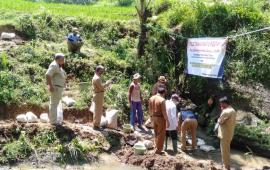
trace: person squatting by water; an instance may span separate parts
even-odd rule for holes
[[[160,87],[159,87],[156,95],[152,96],[149,100],[149,113],[151,117],[151,121],[153,124],[154,131],[155,135],[155,139],[156,149],[155,153],[158,154],[162,154],[163,147],[164,141],[166,134],[166,127],[168,128],[170,127],[170,123],[168,119],[166,111],[165,98],[166,91],[164,88]]]
[[[225,169],[229,170],[230,168],[230,145],[233,138],[236,121],[236,111],[232,107],[227,97],[224,97],[219,100],[221,110],[222,110],[220,117],[218,119],[218,125],[219,123],[218,132],[218,136],[220,139],[220,145],[222,160],[223,165]]]
[[[140,128],[142,128],[143,118],[142,102],[142,98],[140,86],[140,78],[141,78],[140,74],[137,73],[133,75],[133,81],[130,85],[129,87],[128,96],[130,107],[130,123],[135,129],[135,125],[136,121],[137,121],[139,129]]]
[[[202,127],[204,128],[208,126],[209,126],[210,123],[212,118],[217,116],[212,114],[214,114],[213,112],[215,108],[216,105],[215,100],[215,96],[210,96],[207,101],[207,102],[204,103],[196,108],[194,112],[197,113],[198,120],[198,124]]]
[[[177,105],[178,105],[180,101],[180,97],[176,94],[173,94],[170,100],[166,100],[166,109],[167,115],[170,125],[170,126],[166,128],[166,136],[164,149],[165,151],[167,150],[168,138],[171,138],[173,146],[173,149],[174,153],[177,153],[178,148],[177,150],[178,130],[178,118]]]
[[[57,108],[59,104],[61,101],[64,88],[66,84],[66,73],[63,68],[62,68],[65,62],[64,55],[63,53],[56,53],[54,57],[55,60],[50,64],[48,69],[45,75],[46,75],[46,80],[50,94],[49,114],[50,123],[53,125],[56,125],[60,122],[57,122]]]
[[[92,105],[91,103],[90,111],[93,112],[93,129],[98,130],[100,130],[100,123],[103,112],[104,99],[104,95],[106,88],[113,82],[110,80],[106,81],[106,83],[104,84],[102,83],[101,76],[103,75],[104,71],[105,70],[103,66],[97,66],[95,72],[95,74],[92,80],[93,96]]]

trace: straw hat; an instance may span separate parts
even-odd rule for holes
[[[167,80],[166,80],[165,76],[161,76],[158,78],[158,82],[159,81],[163,83],[166,83]]]
[[[138,73],[137,73],[133,75],[133,80],[135,80],[141,78],[141,75]]]

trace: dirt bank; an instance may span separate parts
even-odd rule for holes
[[[84,124],[74,124],[66,122],[64,125],[56,128],[47,124],[39,123],[24,124],[20,124],[10,121],[0,121],[0,136],[1,140],[0,142],[1,146],[5,145],[14,139],[18,139],[22,131],[25,131],[27,135],[31,138],[45,130],[49,130],[54,131],[61,142],[66,143],[72,141],[75,137],[79,137],[82,139],[89,139],[90,141],[94,141],[98,139],[102,140],[101,146],[101,150],[109,152],[115,153],[120,160],[124,163],[139,166],[144,168],[153,169],[161,169],[165,170],[174,167],[173,169],[219,169],[217,165],[211,161],[204,161],[194,162],[186,158],[182,157],[185,154],[180,154],[175,157],[169,155],[163,156],[153,154],[153,150],[150,151],[144,156],[135,155],[133,150],[131,146],[125,144],[124,140],[124,135],[120,131],[110,130],[105,130],[101,132],[93,130],[91,126]],[[56,158],[59,153],[48,151],[46,152],[34,153],[25,160],[18,159],[17,161],[31,162],[31,164],[36,166],[42,164],[44,164],[56,161]],[[0,153],[2,153],[2,147],[0,147]],[[37,159],[37,153],[39,159]]]
[[[136,155],[132,147],[128,144],[126,139],[128,135],[125,134],[121,131],[106,129],[103,131],[96,131],[92,129],[92,123],[84,124],[65,122],[63,126],[55,127],[45,123],[34,123],[20,124],[13,121],[0,121],[0,155],[3,155],[3,147],[7,144],[18,139],[23,130],[31,140],[40,133],[47,131],[55,132],[56,137],[59,141],[57,145],[61,144],[69,146],[74,140],[75,138],[79,138],[81,140],[87,140],[92,143],[97,143],[98,148],[100,149],[100,153],[104,152],[116,155],[121,163],[132,165],[146,169],[157,170],[167,170],[174,169],[172,170],[190,169],[198,170],[202,169],[209,170],[221,169],[221,159],[219,150],[209,153],[198,150],[194,151],[182,152],[179,148],[179,153],[176,155],[172,154],[169,146],[169,151],[163,155],[158,155],[154,154],[154,150],[150,150],[144,155]],[[23,162],[23,164],[29,164],[34,167],[39,168],[46,167],[47,163],[56,167],[62,167],[58,160],[60,153],[55,151],[55,145],[50,149],[35,148],[36,152],[23,159],[18,158],[12,165],[17,162]],[[244,153],[232,151],[232,166],[236,169],[256,169],[261,170],[267,168],[267,165],[270,161],[269,159],[264,159],[257,157],[245,157]],[[86,156],[88,161],[82,163],[82,168],[85,164],[91,166],[91,163],[98,161],[99,157],[90,151]],[[65,165],[66,166],[77,164],[74,160]],[[251,165],[247,163],[252,162]],[[151,135],[145,135],[149,137]],[[153,140],[153,136],[152,138],[149,140]]]
[[[38,116],[42,113],[48,113],[49,107],[48,109],[48,105],[41,106],[31,105],[19,105],[21,106],[13,105],[1,105],[0,103],[0,120],[5,120],[9,119],[11,120],[15,120],[17,115],[31,111],[32,112]],[[68,122],[75,123],[84,123],[91,122],[93,118],[93,116],[91,112],[90,112],[88,108],[80,109],[65,107],[64,110],[64,120],[67,120]]]
[[[117,151],[116,154],[123,163],[130,164],[138,166],[140,166],[143,168],[154,170],[168,170],[175,169],[173,170],[191,169],[198,170],[203,169],[214,170],[221,169],[221,167],[212,161],[208,160],[209,161],[201,160],[195,160],[187,158],[183,152],[183,154],[179,154],[175,156],[169,155],[160,155],[154,154],[154,151],[149,151],[146,155],[140,156],[142,155],[136,155],[131,147],[126,146],[121,148],[121,150]]]
[[[1,40],[0,38],[0,52],[4,51],[8,51],[13,48],[15,48],[20,45],[24,44],[28,39],[26,35],[22,32],[16,29],[15,26],[11,25],[1,25],[0,28],[0,34],[1,36],[2,32],[11,33],[15,33],[16,35],[14,39],[10,40]]]

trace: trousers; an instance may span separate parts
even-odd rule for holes
[[[140,102],[136,102],[132,101],[131,104],[130,119],[130,123],[133,127],[135,125],[135,121],[136,119],[138,123],[141,127],[143,120],[143,116],[142,103]]]
[[[188,119],[190,118],[187,119],[182,122],[181,129],[181,138],[182,148],[185,149],[186,149],[186,135],[188,133],[186,132],[191,133],[192,137],[192,148],[195,148],[197,144],[196,139],[196,131],[198,124],[198,123],[196,119]]]
[[[153,117],[152,120],[153,120],[153,124],[155,136],[155,143],[157,151],[162,151],[163,149],[164,142],[166,134],[166,122],[164,118],[162,117]]]
[[[50,100],[49,111],[49,115],[50,123],[52,124],[56,124],[57,122],[57,108],[60,102],[62,97],[63,89],[62,87],[54,86],[54,90],[55,91],[51,92]]]
[[[230,145],[231,141],[225,138],[221,138],[223,139],[220,139],[220,146],[222,158],[222,161],[225,166],[226,169],[227,167],[227,170],[230,166]]]
[[[67,41],[68,47],[68,51],[73,53],[80,52],[80,50],[83,44],[83,42],[78,41],[80,42],[73,42]]]
[[[93,106],[93,113],[94,111],[93,118],[93,125],[96,127],[100,127],[101,118],[103,114],[103,110],[104,98],[104,92],[99,92],[101,93],[94,93],[92,104],[91,109]]]

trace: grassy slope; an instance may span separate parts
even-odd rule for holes
[[[132,6],[128,7],[124,7],[108,6],[100,4],[92,5],[78,5],[62,4],[58,4],[39,2],[37,2],[39,3],[22,0],[0,0],[0,12],[4,12],[2,11],[7,10],[10,12],[34,13],[37,13],[43,10],[47,10],[46,11],[56,15],[68,16],[83,17],[91,18],[95,19],[120,20],[126,20],[135,19],[136,17],[135,12],[135,8]]]

